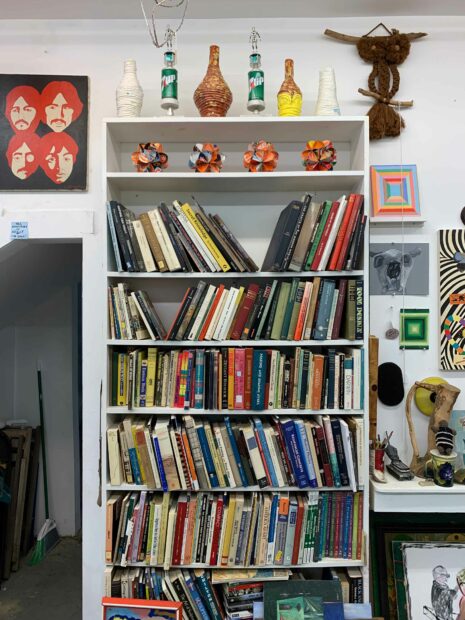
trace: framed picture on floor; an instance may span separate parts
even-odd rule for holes
[[[88,78],[84,76],[26,75],[0,74],[0,190],[86,190],[87,184],[88,112]]]
[[[103,611],[102,612],[102,620],[182,620],[182,603],[178,602],[137,599],[114,598],[104,597],[102,600]]]

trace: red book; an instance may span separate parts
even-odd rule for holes
[[[237,348],[234,351],[234,409],[244,409],[245,393],[245,349]]]
[[[354,227],[355,227],[359,213],[363,205],[363,196],[359,194],[355,195],[354,205],[351,211],[350,217],[345,235],[342,244],[340,253],[338,257],[336,266],[336,270],[342,270],[344,267],[348,252],[349,252],[349,245]]]
[[[343,493],[336,493],[336,502],[334,524],[335,529],[334,536],[333,557],[341,557],[341,534],[342,524],[341,515],[342,517]]]
[[[311,387],[311,410],[320,410],[321,406],[321,396],[323,385],[324,355],[315,354],[313,357],[313,379]]]
[[[254,429],[253,427],[255,437],[260,454],[261,458],[264,468],[268,484],[269,485],[273,484],[272,483],[271,478],[264,453],[262,444],[261,443],[259,435],[254,425]]]
[[[181,497],[178,499],[174,539],[171,564],[175,565],[179,565],[181,561],[181,556],[184,533],[184,523],[187,513],[187,496]]]
[[[333,202],[319,243],[313,260],[311,264],[310,270],[315,271],[317,270],[319,265],[327,242],[332,228],[334,224],[335,218],[340,205],[340,202]]]
[[[245,348],[245,367],[244,374],[245,372],[244,383],[244,409],[250,410],[251,408],[252,387],[253,365],[253,348]]]
[[[217,506],[214,525],[214,529],[212,541],[211,552],[209,563],[212,567],[213,566],[217,565],[219,544],[224,508],[224,496],[219,496],[217,502]]]
[[[271,422],[276,434],[276,436],[280,452],[280,455],[283,462],[286,475],[290,486],[295,486],[296,482],[294,476],[288,452],[286,446],[282,429],[278,418],[272,418]]]
[[[326,486],[330,487],[334,486],[334,482],[330,463],[329,459],[329,455],[323,428],[319,424],[316,428],[316,433],[321,455],[324,473],[326,482]]]
[[[353,533],[354,517],[354,513],[355,495],[352,495],[352,504],[350,512],[349,531],[349,535],[348,554],[347,559],[352,559],[352,541]]]
[[[295,332],[293,338],[295,340],[301,340],[303,335],[303,331],[305,326],[305,320],[310,299],[311,290],[312,290],[311,282],[306,282],[303,295],[296,326]]]
[[[347,229],[350,217],[354,206],[355,198],[355,194],[350,194],[347,203],[346,209],[338,232],[336,238],[334,246],[329,263],[327,267],[328,270],[336,270],[336,266]]]
[[[254,283],[253,283],[248,286],[247,292],[242,301],[241,306],[237,314],[231,334],[231,340],[240,340],[244,328],[250,313],[253,307],[259,291],[259,285]]]
[[[225,287],[222,283],[217,289],[215,296],[209,311],[206,317],[202,328],[199,335],[198,340],[204,340],[204,338],[219,302],[222,293]]]
[[[183,364],[186,363],[187,365],[187,358],[185,354],[189,354],[187,350],[183,351],[179,351],[178,360],[177,358],[176,381],[174,402],[174,407],[184,408],[184,394],[181,395],[182,382],[186,379],[182,376],[182,372]],[[186,358],[185,362],[184,361],[185,356]]]
[[[337,339],[339,338],[344,306],[346,299],[347,283],[347,279],[340,279],[339,284],[338,290],[339,290],[334,319],[332,332],[331,339]]]
[[[304,509],[304,504],[300,495],[297,499],[298,505],[296,520],[296,526],[294,538],[294,543],[292,555],[291,560],[291,565],[296,565],[298,562],[299,551],[301,535],[303,521]]]

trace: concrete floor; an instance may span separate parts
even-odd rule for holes
[[[64,538],[46,557],[39,565],[30,567],[24,558],[20,570],[12,574],[9,580],[3,582],[0,588],[0,620],[81,620],[82,577],[81,560],[82,553],[80,540],[73,538]]]

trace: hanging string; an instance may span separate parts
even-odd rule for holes
[[[402,209],[401,214],[401,255],[402,259],[401,272],[401,278],[403,274],[404,262],[405,241],[404,218],[404,214],[405,200],[403,178],[403,145],[402,136],[403,134],[402,127],[399,135],[400,175],[400,181],[401,205]],[[404,347],[402,350],[402,370],[405,384],[406,378],[406,351]],[[402,309],[405,313],[405,291],[406,283],[402,288]],[[407,425],[404,423],[402,438],[404,446],[407,438]],[[404,329],[403,319],[401,319],[400,331],[403,333]],[[398,102],[397,111],[400,116],[400,105]]]

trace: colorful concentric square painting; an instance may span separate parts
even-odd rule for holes
[[[429,349],[428,337],[429,331],[429,309],[400,309],[400,332],[399,347],[402,349]]]
[[[419,216],[420,212],[419,197],[416,165],[371,165],[372,216],[386,216],[401,217],[402,215],[415,216]]]

